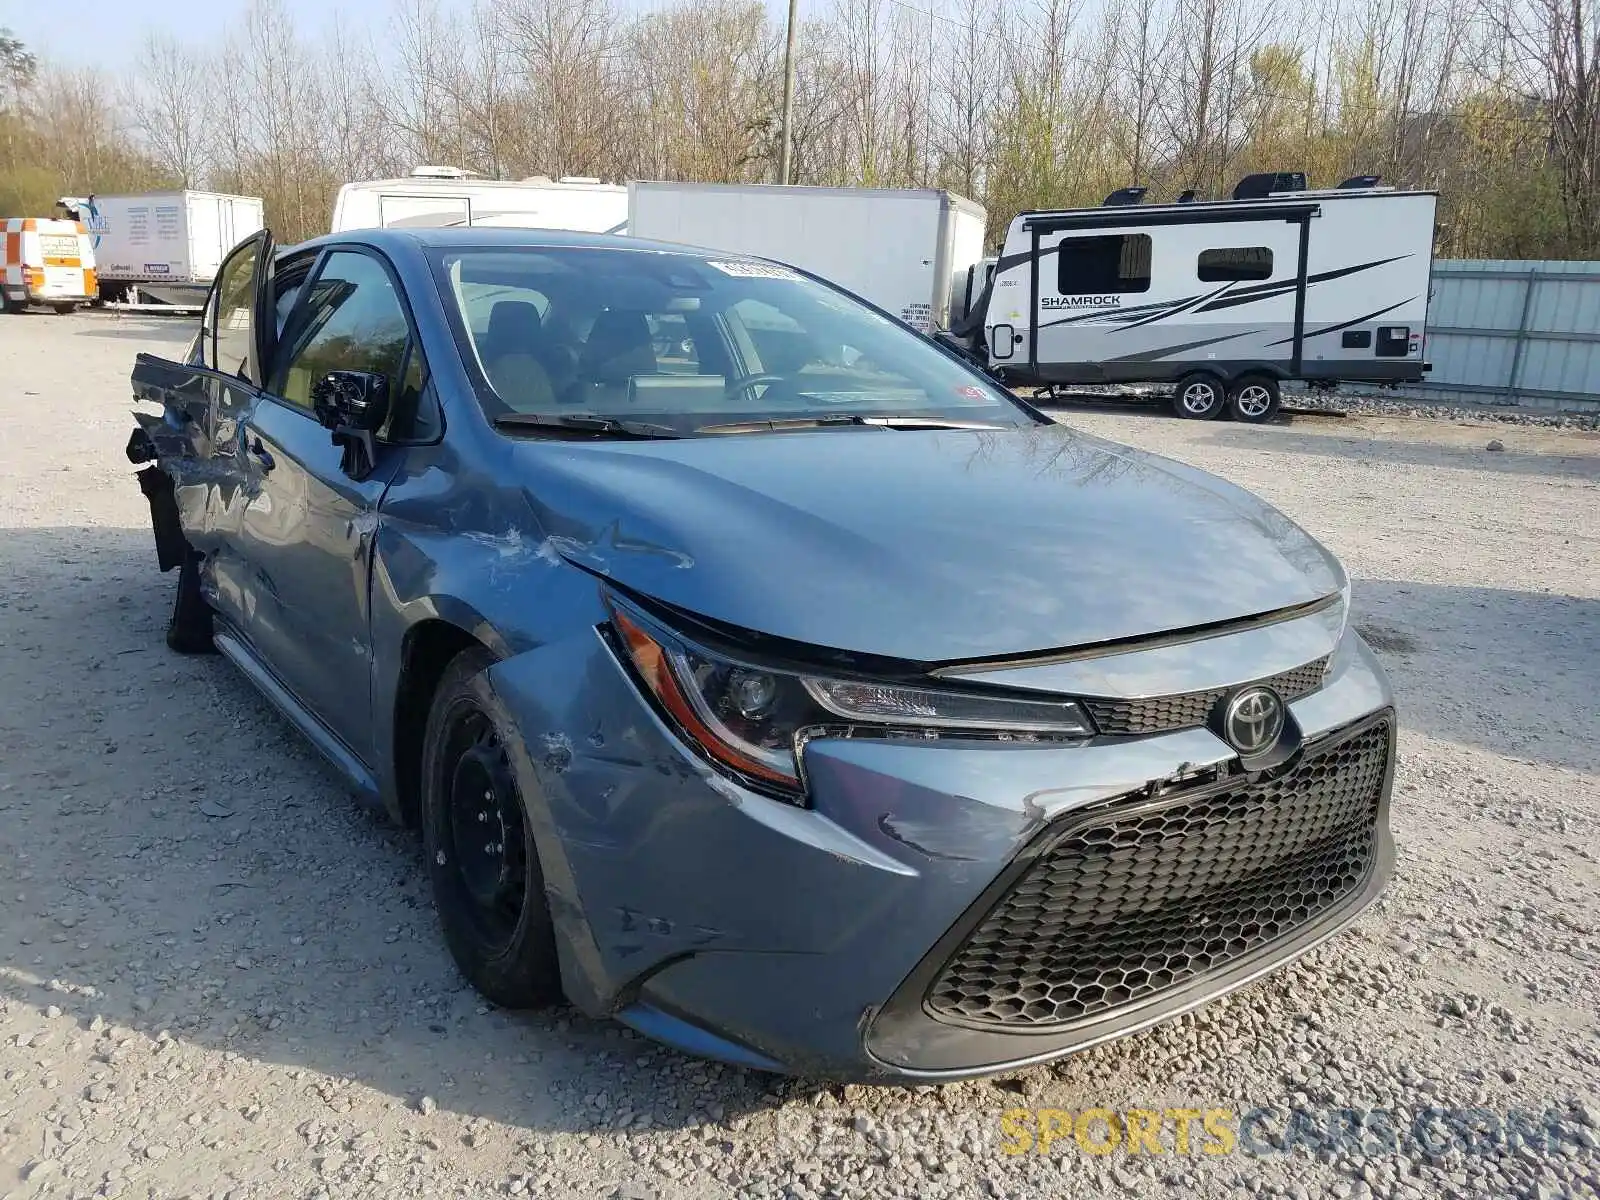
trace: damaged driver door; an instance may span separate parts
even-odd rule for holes
[[[225,620],[239,626],[243,618],[237,533],[241,514],[249,498],[248,454],[241,435],[241,421],[255,403],[269,349],[261,344],[260,302],[271,273],[273,240],[264,229],[239,244],[225,258],[206,301],[199,329],[181,362],[142,352],[137,356],[132,378],[136,399],[161,406],[161,413],[136,412],[138,426],[127,450],[131,460],[155,464],[139,474],[141,487],[150,502],[161,570],[180,567],[186,574],[179,587],[198,586],[213,609]]]

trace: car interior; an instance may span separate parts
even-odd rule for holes
[[[815,410],[819,405],[859,401],[867,387],[874,402],[928,402],[928,392],[903,375],[877,370],[850,345],[833,345],[775,306],[747,296],[715,309],[695,289],[667,286],[645,275],[611,274],[598,279],[560,270],[535,275],[524,265],[490,263],[452,280],[481,370],[496,398],[511,412],[586,412],[630,415],[646,412],[764,415]]]

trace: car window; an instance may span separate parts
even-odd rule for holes
[[[295,255],[276,262],[272,283],[273,303],[277,344],[281,346],[283,338],[287,331],[287,324],[316,259],[316,251]]]
[[[236,251],[224,264],[220,272],[213,332],[213,353],[206,364],[226,374],[248,378],[255,295],[255,275],[260,243],[253,242]]]
[[[214,369],[216,364],[215,353],[215,332],[220,293],[220,281],[211,288],[202,311],[199,327],[196,331],[185,361],[191,364]]]
[[[479,379],[479,398],[490,417],[509,412],[581,412],[667,424],[680,433],[694,433],[709,425],[849,412],[881,416],[958,417],[965,420],[1019,424],[1033,421],[1000,388],[905,328],[835,289],[783,268],[751,261],[599,247],[436,250],[433,254],[436,281],[452,315],[464,361]]]
[[[371,372],[385,376],[390,383],[391,417],[385,431],[393,438],[409,438],[423,399],[428,371],[419,346],[413,347],[409,321],[394,282],[381,262],[371,255],[354,251],[331,252],[307,293],[303,317],[295,322],[291,343],[282,354],[275,393],[291,404],[309,410],[313,385],[329,372],[339,370]]]
[[[433,441],[443,432],[442,417],[431,387],[426,364],[420,345],[413,339],[410,345],[400,385],[394,393],[388,418],[379,431],[379,437],[386,441]]]

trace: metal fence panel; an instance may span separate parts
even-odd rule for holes
[[[1400,389],[1413,398],[1524,405],[1561,410],[1600,412],[1600,262],[1537,260],[1439,260],[1434,265],[1426,350],[1432,369],[1424,383]]]

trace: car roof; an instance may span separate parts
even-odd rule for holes
[[[707,249],[628,236],[547,229],[474,226],[470,227],[421,227],[354,229],[323,235],[295,244],[292,249],[299,252],[326,244],[356,242],[378,247],[418,246],[429,249],[587,248],[666,252],[705,258],[714,255],[737,259],[749,259],[748,255],[730,254]]]

